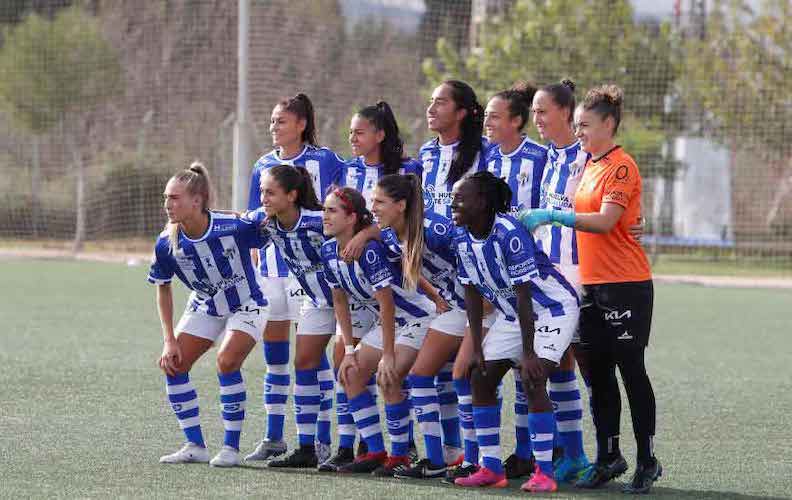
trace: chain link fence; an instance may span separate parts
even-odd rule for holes
[[[471,82],[484,105],[489,96],[520,78],[544,84],[570,77],[578,83],[578,99],[593,84],[614,81],[626,90],[626,118],[619,139],[637,159],[644,178],[645,245],[661,268],[681,262],[688,273],[712,265],[726,275],[748,269],[792,277],[792,93],[787,82],[792,81],[792,8],[787,0],[749,1],[543,0],[252,0],[250,12],[250,97],[256,155],[271,149],[268,127],[272,106],[281,98],[304,91],[316,106],[320,142],[344,156],[351,154],[345,137],[350,117],[359,108],[384,98],[395,109],[410,154],[430,137],[423,115],[430,91],[442,78],[453,77]],[[205,162],[214,176],[219,206],[230,206],[237,81],[237,5],[225,0],[153,0],[144,2],[56,0],[5,0],[0,9],[0,203],[0,246],[81,245],[147,250],[164,222],[160,196],[167,177],[196,158]]]

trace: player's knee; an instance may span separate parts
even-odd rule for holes
[[[222,373],[231,373],[240,370],[243,360],[234,354],[220,351],[217,356],[216,361],[217,372]]]

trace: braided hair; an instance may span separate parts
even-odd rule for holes
[[[498,213],[509,213],[512,197],[512,190],[506,182],[489,171],[479,171],[468,177],[465,182],[471,182],[477,190],[477,193],[485,203],[485,210],[489,221],[493,220]]]

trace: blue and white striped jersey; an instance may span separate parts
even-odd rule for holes
[[[300,154],[291,159],[281,159],[278,151],[274,150],[260,158],[255,164],[252,170],[248,210],[253,211],[261,206],[260,195],[260,181],[263,171],[280,164],[305,167],[312,177],[317,197],[322,201],[329,186],[339,183],[344,160],[330,149],[306,144]],[[261,275],[267,277],[288,277],[288,269],[276,247],[272,247],[266,256],[260,257],[260,267]]]
[[[512,190],[511,213],[514,214],[521,210],[539,208],[542,175],[547,159],[547,148],[525,137],[521,144],[512,152],[508,154],[504,154],[499,146],[494,146],[489,149],[486,160],[488,170],[498,177],[504,179]]]
[[[188,307],[192,310],[220,317],[233,313],[251,299],[261,306],[267,306],[267,301],[259,287],[249,250],[261,247],[262,241],[256,224],[232,216],[209,211],[209,226],[205,234],[196,240],[190,239],[180,231],[178,249],[173,253],[167,231],[161,233],[155,245],[154,253],[147,281],[158,285],[170,283],[175,274],[191,291]]]
[[[266,217],[265,211],[261,208],[249,213],[244,217],[256,222],[260,227],[263,241],[262,248],[274,243],[278,249],[291,274],[297,279],[305,293],[316,307],[332,307],[332,296],[330,288],[327,283],[321,259],[321,248],[326,239],[323,233],[322,218],[322,212],[302,209],[298,220],[292,229],[286,230],[275,220],[264,221]]]
[[[448,219],[438,214],[427,211],[424,218],[424,246],[422,260],[422,273],[432,285],[436,287],[444,299],[453,307],[464,309],[464,289],[457,278],[457,260],[453,246],[453,223]],[[400,262],[403,254],[403,246],[393,229],[387,228],[381,234],[383,243],[389,252],[389,259],[395,262]]]
[[[352,263],[344,262],[338,255],[338,241],[334,238],[326,242],[322,247],[322,258],[328,283],[331,287],[344,289],[351,299],[379,313],[379,305],[374,295],[376,291],[386,287],[391,287],[395,306],[395,318],[397,325],[402,326],[413,320],[426,317],[434,313],[435,307],[433,302],[416,291],[410,292],[402,288],[403,278],[400,266],[388,259],[387,251],[381,242],[374,240],[368,242],[360,258]]]
[[[552,316],[562,316],[566,313],[562,304],[572,298],[577,302],[578,298],[574,289],[553,266],[543,252],[535,247],[535,243],[525,227],[510,215],[497,214],[491,232],[484,240],[477,240],[464,228],[455,228],[454,243],[458,257],[460,282],[464,285],[474,285],[482,295],[504,314],[505,318],[510,321],[517,321],[515,285],[530,283],[533,302],[534,314],[541,309],[548,309]]]
[[[419,151],[418,155],[423,167],[423,183],[425,210],[434,212],[448,218],[452,217],[450,206],[453,185],[448,182],[448,175],[453,157],[459,143],[447,145],[439,145],[439,139],[435,138],[424,144]],[[482,137],[481,142],[482,148],[480,153],[474,160],[473,165],[464,176],[486,169],[485,157],[490,146],[486,138]]]
[[[548,157],[541,184],[540,208],[552,208],[556,210],[574,211],[575,193],[582,177],[588,154],[582,150],[579,141],[565,148],[558,148],[550,142],[548,149]],[[553,263],[563,265],[578,265],[577,241],[574,229],[553,224],[539,226],[534,233],[538,244]]]
[[[350,187],[360,192],[366,200],[367,207],[370,209],[373,190],[379,179],[383,174],[382,165],[367,166],[361,156],[346,162],[343,168],[340,182],[342,187]],[[398,172],[401,175],[412,173],[422,179],[422,167],[420,162],[411,158],[407,158],[402,161],[402,165]]]

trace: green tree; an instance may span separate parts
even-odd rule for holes
[[[768,227],[776,223],[782,203],[792,190],[792,110],[792,22],[792,4],[787,0],[765,0],[758,12],[753,12],[744,0],[715,0],[702,37],[688,38],[683,45],[685,54],[681,66],[686,77],[680,81],[680,87],[687,103],[702,112],[695,119],[703,133],[737,152],[749,152],[757,160],[757,165],[781,165],[777,170],[769,172],[775,188],[765,222]]]
[[[38,190],[38,146],[41,136],[57,126],[61,129],[71,152],[77,176],[76,196],[77,204],[77,221],[74,244],[75,250],[80,250],[85,234],[85,212],[84,201],[85,181],[83,156],[80,145],[86,127],[84,113],[119,92],[122,87],[122,71],[116,52],[104,38],[97,20],[78,7],[72,7],[61,11],[51,20],[32,13],[25,20],[4,34],[5,42],[0,53],[0,103],[19,129],[32,134],[34,140],[33,177],[33,191],[34,201]]]
[[[670,60],[671,37],[667,26],[638,24],[634,19],[629,0],[517,0],[512,8],[502,16],[495,16],[487,21],[477,47],[466,53],[456,49],[443,38],[438,40],[436,57],[424,61],[424,72],[431,84],[450,77],[466,80],[477,89],[482,100],[498,91],[510,87],[517,79],[547,84],[569,76],[576,83],[580,96],[588,87],[607,82],[617,83],[624,89],[627,118],[621,140],[625,144],[630,144],[639,164],[654,175],[667,175],[668,163],[660,154],[672,121],[662,118],[664,98],[670,91],[674,76],[674,68]]]

